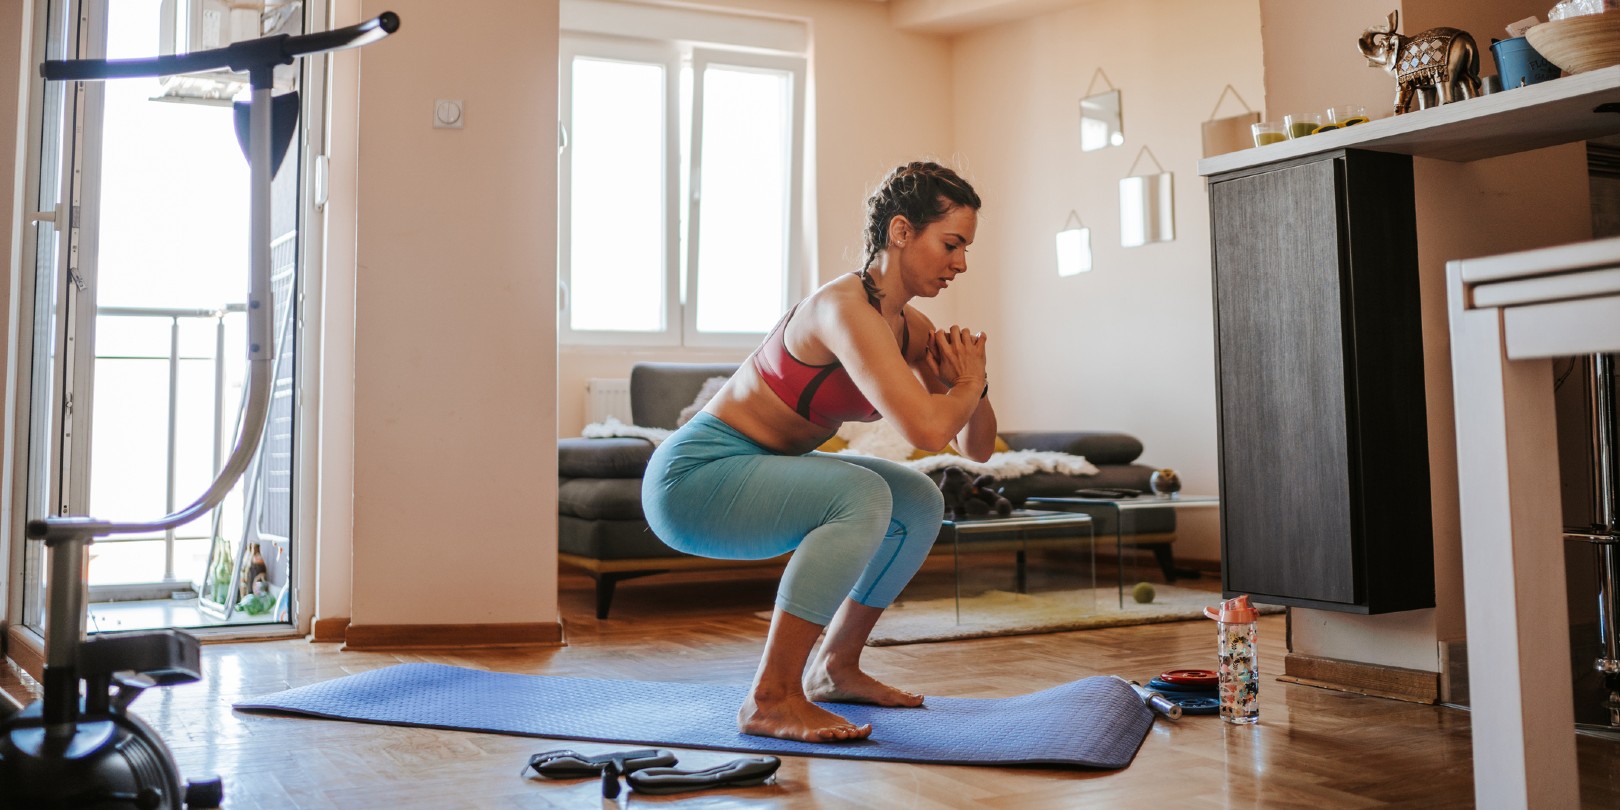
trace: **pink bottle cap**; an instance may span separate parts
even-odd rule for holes
[[[1245,594],[1223,601],[1218,608],[1206,607],[1204,613],[1206,617],[1226,623],[1245,623],[1257,621],[1258,615],[1258,610],[1249,604],[1249,597]]]

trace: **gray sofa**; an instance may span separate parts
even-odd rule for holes
[[[606,619],[618,581],[672,571],[761,565],[751,561],[728,561],[690,556],[669,548],[650,531],[641,509],[639,484],[654,445],[641,438],[566,438],[559,441],[559,562],[584,571],[596,581],[596,616]],[[1144,447],[1136,437],[1116,432],[1014,431],[1000,434],[1013,449],[1051,450],[1084,456],[1100,469],[1097,475],[1076,477],[1042,472],[1001,481],[1005,495],[1018,507],[1029,496],[1066,496],[1083,487],[1126,487],[1146,491],[1153,468],[1136,462]],[[707,379],[734,373],[736,364],[637,363],[631,370],[630,381],[632,420],[635,425],[673,429],[682,410],[691,404]],[[1169,548],[1175,533],[1175,511],[1168,508],[1144,510],[1136,517],[1132,543],[1153,550],[1168,581],[1175,579]],[[1111,510],[1093,512],[1098,538],[1113,533]]]

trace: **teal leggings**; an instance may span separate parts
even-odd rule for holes
[[[642,503],[651,530],[667,545],[684,553],[720,559],[767,559],[796,550],[786,567],[775,602],[780,609],[818,625],[827,625],[846,597],[871,607],[887,607],[917,571],[937,536],[943,517],[943,500],[938,486],[926,475],[897,463],[870,457],[812,452],[802,456],[789,456],[764,448],[712,415],[700,412],[654,451],[643,480]]]

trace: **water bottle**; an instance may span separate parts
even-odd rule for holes
[[[1258,611],[1249,604],[1248,596],[1242,595],[1222,602],[1218,608],[1205,607],[1205,615],[1218,622],[1218,665],[1219,715],[1225,722],[1242,725],[1258,723],[1259,714],[1258,694],[1259,672],[1257,649],[1257,627]]]

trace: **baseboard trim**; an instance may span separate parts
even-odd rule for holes
[[[398,649],[563,646],[562,624],[555,622],[536,622],[530,623],[476,624],[411,624],[407,625],[347,624],[343,650],[389,650]]]
[[[318,618],[313,621],[310,641],[316,643],[340,643],[346,640],[347,631],[351,620],[347,617],[337,617],[333,618]]]
[[[1280,681],[1424,704],[1437,704],[1440,698],[1440,673],[1429,671],[1288,653],[1284,661],[1284,674],[1277,677]]]

